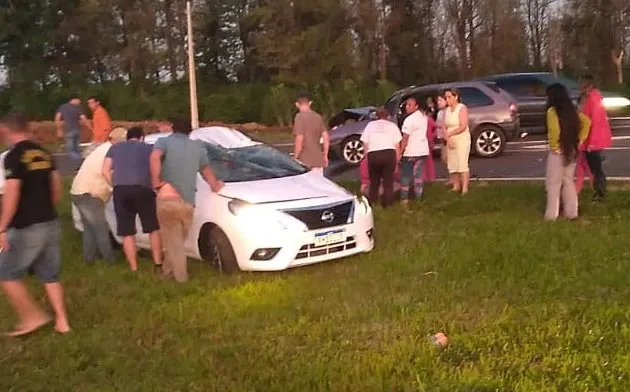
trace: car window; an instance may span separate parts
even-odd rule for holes
[[[262,144],[251,146],[229,149],[210,143],[204,143],[205,148],[212,168],[219,179],[227,183],[232,182],[244,182],[286,177],[298,175],[306,173],[308,169],[298,161],[292,157],[268,145]]]
[[[472,87],[463,87],[459,88],[459,92],[461,100],[467,107],[472,108],[476,107],[489,106],[494,104],[494,101],[482,91],[480,89]]]
[[[544,82],[536,78],[525,76],[523,77],[517,76],[509,78],[497,80],[497,84],[503,89],[515,96],[532,96],[541,97],[545,96],[546,86]]]

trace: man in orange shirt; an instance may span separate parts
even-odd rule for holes
[[[89,107],[93,113],[92,123],[93,139],[93,143],[97,145],[101,144],[107,141],[109,132],[112,126],[108,112],[97,98],[93,96],[89,98],[87,102]]]

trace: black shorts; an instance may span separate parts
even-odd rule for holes
[[[156,208],[156,196],[152,189],[143,186],[135,185],[120,185],[113,188],[113,198],[115,213],[117,221],[117,234],[120,236],[131,236],[136,234],[136,216],[139,216],[142,227],[144,233],[151,233],[159,229]]]

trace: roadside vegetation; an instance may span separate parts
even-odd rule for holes
[[[64,277],[73,332],[63,338],[46,329],[24,340],[0,339],[0,391],[496,391],[629,391],[630,385],[630,297],[627,240],[630,233],[630,193],[625,189],[612,190],[605,205],[583,201],[578,222],[543,222],[544,191],[540,184],[496,185],[477,183],[465,198],[449,193],[441,183],[426,188],[426,200],[407,215],[397,208],[376,211],[376,249],[370,254],[279,273],[220,275],[201,262],[190,261],[192,281],[184,285],[160,282],[145,259],[136,277],[129,272],[121,254],[116,266],[82,264],[80,236],[72,229],[68,203],[62,207]],[[12,328],[13,316],[4,298],[0,302],[0,328]],[[432,345],[428,337],[440,330],[448,335],[451,344],[443,350]],[[41,298],[44,292],[33,282]]]

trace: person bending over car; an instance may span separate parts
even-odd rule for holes
[[[136,232],[136,216],[139,216],[144,234],[148,232],[155,267],[161,267],[162,249],[156,210],[156,196],[152,188],[150,174],[149,161],[152,150],[152,146],[143,142],[144,137],[142,128],[134,127],[127,131],[127,141],[113,145],[107,152],[103,165],[103,174],[109,184],[113,186],[113,198],[115,213],[117,221],[117,234],[123,238],[123,250],[132,271],[137,271],[137,251],[135,238]]]
[[[70,193],[72,201],[80,215],[83,227],[82,237],[83,245],[83,256],[87,264],[93,263],[99,254],[106,262],[111,263],[115,262],[115,257],[110,238],[110,231],[105,212],[105,205],[110,199],[112,190],[102,171],[104,161],[107,153],[112,145],[122,142],[126,139],[127,131],[124,127],[118,127],[109,132],[108,141],[100,145],[86,157],[73,181]]]
[[[162,271],[163,278],[173,278],[178,282],[184,282],[188,280],[187,259],[185,252],[185,242],[192,222],[195,203],[197,173],[201,174],[214,192],[220,191],[223,186],[222,182],[217,180],[209,164],[209,159],[202,142],[189,139],[192,128],[190,122],[185,120],[174,120],[172,124],[173,132],[170,136],[158,139],[151,154],[150,165],[152,184],[157,193],[157,214],[161,230],[165,253]]]

